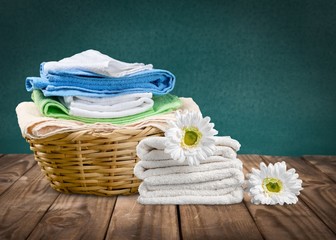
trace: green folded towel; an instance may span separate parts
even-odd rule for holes
[[[90,118],[74,116],[69,115],[69,110],[54,97],[45,97],[40,90],[34,90],[32,93],[32,98],[36,105],[42,115],[49,117],[59,118],[73,120],[81,121],[87,123],[106,122],[118,125],[129,124],[142,119],[152,116],[167,113],[179,108],[182,104],[180,99],[176,96],[170,94],[166,94],[161,96],[153,96],[154,104],[153,108],[147,111],[134,115],[117,118]]]

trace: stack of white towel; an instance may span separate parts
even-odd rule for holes
[[[137,154],[140,160],[136,165],[134,169],[134,174],[143,181],[139,187],[139,195],[138,202],[142,204],[232,204],[241,202],[243,198],[243,192],[242,185],[244,180],[244,176],[242,170],[242,162],[238,159],[236,153],[240,147],[239,142],[229,137],[215,137],[216,145],[216,151],[214,155],[208,158],[197,166],[190,166],[185,162],[181,163],[171,159],[170,155],[164,152],[165,146],[165,137],[149,137],[141,141],[137,147]]]
[[[100,97],[72,96],[67,96],[59,98],[62,103],[68,108],[71,115],[76,116],[84,117],[105,118],[116,118],[128,116],[133,115],[144,112],[152,108],[154,104],[153,98],[153,93],[133,93],[119,96],[109,97]]]

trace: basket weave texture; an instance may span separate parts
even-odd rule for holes
[[[96,132],[94,129],[74,132],[70,132],[58,134],[42,139],[32,139],[26,138],[30,145],[30,149],[34,152],[35,159],[50,183],[51,187],[60,192],[67,193],[89,194],[106,196],[134,194],[138,192],[138,187],[141,181],[135,177],[133,171],[135,165],[139,160],[136,154],[136,146],[143,138],[151,136],[162,136],[164,132],[154,127],[146,127],[141,129],[131,130],[126,129],[114,130],[110,132]]]

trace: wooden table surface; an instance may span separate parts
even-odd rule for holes
[[[243,202],[238,204],[213,206],[203,205],[141,205],[136,202],[137,195],[112,197],[101,197],[95,196],[59,193],[51,188],[41,172],[32,155],[28,154],[9,154],[0,156],[0,239],[93,239],[266,239],[336,239],[336,156],[277,157],[253,155],[238,155],[244,164],[244,173],[250,172],[252,167],[258,168],[261,161],[268,162],[286,161],[288,168],[294,167],[303,181],[304,189],[299,197],[299,202],[294,205],[277,206],[251,205],[249,197],[246,193]]]

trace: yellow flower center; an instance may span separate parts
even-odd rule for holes
[[[190,127],[188,128],[184,128],[184,134],[183,139],[181,143],[182,146],[185,147],[193,147],[197,146],[202,136],[201,132],[196,128],[194,127]]]
[[[274,178],[265,178],[263,181],[263,187],[266,192],[273,193],[279,193],[283,188],[283,186],[281,180]]]

